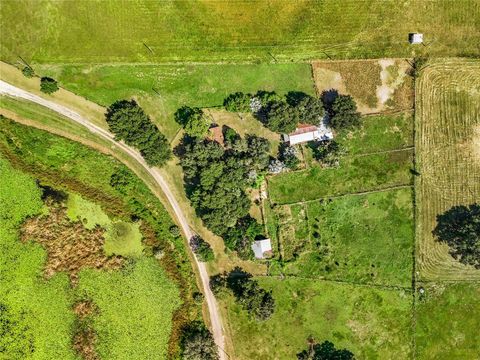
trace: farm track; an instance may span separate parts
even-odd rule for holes
[[[417,156],[417,170],[421,174],[415,183],[417,213],[416,244],[418,281],[471,281],[480,279],[480,271],[464,265],[453,259],[448,253],[448,247],[435,241],[431,234],[436,222],[436,216],[455,205],[474,203],[480,201],[480,152],[474,148],[480,146],[480,142],[475,142],[475,127],[480,126],[478,119],[480,112],[480,60],[446,59],[432,62],[423,69],[416,86],[416,135],[415,140]]]
[[[68,118],[86,128],[94,134],[115,145],[131,158],[145,169],[152,177],[163,191],[171,206],[177,218],[178,223],[187,239],[192,237],[193,233],[177,201],[173,195],[168,185],[161,174],[158,169],[149,167],[139,152],[121,142],[116,141],[111,133],[94,124],[74,111],[66,107],[45,99],[4,82],[0,80],[0,95],[6,95],[19,98],[36,103],[40,105],[48,108]],[[205,263],[198,261],[194,253],[191,253],[197,267],[207,304],[211,327],[215,342],[219,349],[220,360],[226,360],[228,355],[225,352],[225,345],[224,332],[218,306],[215,298],[209,287],[209,278]]]

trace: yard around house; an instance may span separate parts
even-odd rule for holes
[[[259,61],[263,62],[307,60],[332,57],[338,59],[395,57],[412,57],[412,50],[407,41],[407,34],[413,30],[424,33],[429,48],[419,47],[413,51],[418,55],[427,53],[432,56],[480,56],[479,3],[474,0],[442,1],[410,1],[402,2],[370,0],[360,2],[355,0],[333,1],[241,1],[227,2],[220,0],[193,2],[178,1],[156,2],[145,0],[119,2],[111,0],[81,2],[75,1],[37,1],[33,0],[11,1],[6,0],[0,9],[0,20],[4,28],[0,40],[0,58],[14,63],[20,55],[29,62],[40,63],[179,62],[226,62]]]

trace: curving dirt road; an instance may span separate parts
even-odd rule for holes
[[[183,213],[165,180],[163,178],[158,169],[149,167],[139,152],[128,146],[122,142],[116,141],[111,133],[90,122],[75,111],[14,86],[0,80],[0,95],[6,95],[27,100],[48,108],[64,116],[85,127],[91,132],[113,143],[120,148],[143,167],[152,176],[163,191],[172,207],[182,230],[188,240],[194,235],[193,234]],[[216,300],[209,286],[209,278],[205,263],[199,261],[193,253],[192,254],[200,276],[208,309],[213,336],[219,352],[220,360],[226,360],[226,354],[224,350],[225,341],[222,324]]]

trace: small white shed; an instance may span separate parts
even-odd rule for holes
[[[263,239],[259,240],[255,240],[251,247],[254,253],[256,259],[263,259],[265,258],[265,254],[271,253],[272,251],[271,240],[269,239]]]
[[[423,34],[421,33],[410,33],[409,36],[409,40],[410,44],[419,44],[423,43]]]

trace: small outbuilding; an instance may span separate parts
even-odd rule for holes
[[[409,40],[410,44],[419,44],[423,43],[423,34],[421,33],[410,33],[409,36]]]
[[[270,239],[262,239],[260,240],[255,240],[251,247],[254,253],[256,259],[263,259],[267,256],[272,254],[272,250],[271,241]]]

